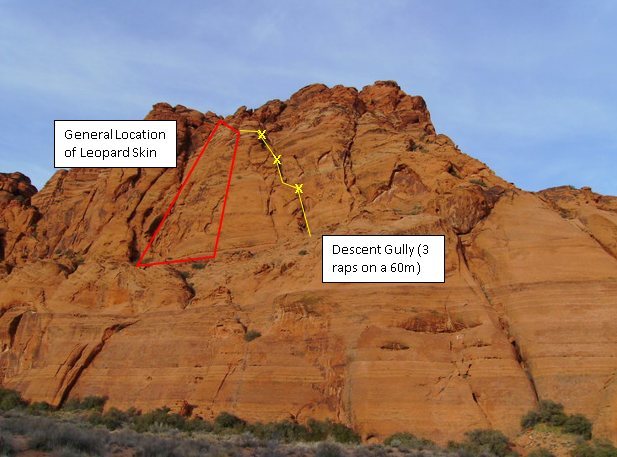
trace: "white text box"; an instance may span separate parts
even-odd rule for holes
[[[399,236],[383,235],[323,235],[322,240],[322,282],[327,283],[441,283],[445,282],[445,235],[403,235]]]
[[[94,121],[88,120],[55,120],[54,125],[54,167],[59,168],[104,168],[137,167],[147,168],[158,167],[171,168],[176,167],[176,121],[160,120],[137,120],[133,121],[117,120]]]

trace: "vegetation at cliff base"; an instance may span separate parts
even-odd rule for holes
[[[521,420],[521,426],[525,429],[530,429],[540,424],[544,424],[557,427],[564,432],[579,435],[586,440],[592,439],[592,424],[590,420],[581,414],[566,415],[563,405],[550,400],[543,400],[539,402],[537,409],[529,411]]]
[[[399,457],[411,455],[417,457],[517,457],[513,443],[499,430],[479,429],[466,432],[461,442],[450,442],[444,448],[431,441],[408,432],[399,432],[386,437],[383,444],[362,445],[360,434],[345,425],[329,420],[308,419],[305,423],[288,420],[264,423],[250,422],[229,412],[222,412],[210,422],[192,414],[192,408],[182,408],[182,415],[164,406],[144,413],[134,408],[124,411],[113,407],[106,408],[107,397],[70,398],[58,409],[44,402],[27,403],[16,391],[0,388],[0,455],[13,456],[28,452],[64,457],[122,455],[150,457],[214,456],[335,457]],[[520,421],[525,429],[541,426],[579,436],[570,453],[570,457],[617,457],[617,450],[610,442],[603,440],[591,440],[591,422],[581,414],[566,415],[561,404],[543,400],[536,409],[526,414]],[[549,449],[539,447],[529,452],[528,457],[555,457]]]
[[[459,451],[463,455],[467,456],[488,455],[493,455],[499,457],[519,456],[513,450],[508,438],[501,431],[486,429],[479,429],[465,433],[465,439],[462,443],[450,442],[447,449]]]

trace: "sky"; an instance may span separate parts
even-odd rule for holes
[[[524,0],[512,2],[488,0],[222,1],[117,1],[93,2],[56,0],[33,2],[0,0],[0,172],[20,171],[28,175],[40,189],[53,173],[53,119],[142,119],[156,102],[163,101],[227,116],[243,105],[253,109],[272,99],[286,99],[301,87],[315,82],[361,88],[378,80],[396,80],[405,92],[425,97],[437,132],[447,134],[465,152],[489,165],[499,175],[526,190],[536,190],[559,185],[590,186],[598,192],[617,196],[617,2],[610,0]]]

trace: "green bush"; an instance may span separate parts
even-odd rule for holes
[[[252,434],[258,438],[265,440],[271,440],[288,442],[309,441],[309,430],[306,426],[287,420],[288,421],[265,423],[267,424],[257,423],[252,425],[248,428]]]
[[[524,430],[531,429],[540,422],[540,416],[539,411],[533,410],[528,412],[522,417],[521,422],[521,426]]]
[[[569,433],[577,434],[581,436],[586,440],[591,439],[592,435],[592,424],[590,420],[581,414],[575,414],[567,417],[563,425],[563,431]]]
[[[121,428],[128,423],[137,415],[135,410],[129,410],[127,413],[116,408],[111,408],[104,413],[97,411],[92,412],[87,419],[91,424],[103,426],[111,430],[115,430]]]
[[[521,421],[521,426],[525,429],[533,428],[537,424],[542,423],[556,426],[560,426],[564,424],[568,416],[563,412],[563,405],[550,400],[543,400],[540,401],[536,410],[529,411],[526,415],[524,415]]]
[[[499,457],[503,457],[511,454],[511,447],[508,439],[501,431],[486,429],[481,430],[475,430],[465,433],[468,442],[475,446],[477,446],[481,449],[485,449]]]
[[[186,423],[186,418],[176,413],[172,413],[169,407],[161,407],[144,414],[135,416],[132,420],[131,427],[136,431],[141,433],[149,431],[153,428],[160,426],[184,430]]]
[[[592,425],[591,421],[581,414],[565,415],[563,405],[550,400],[541,400],[537,409],[530,411],[524,415],[521,421],[521,426],[525,429],[532,428],[538,424],[546,424],[554,426],[561,427],[563,432],[577,434],[587,440],[591,439],[592,433]]]
[[[500,431],[488,429],[480,429],[471,431],[465,433],[466,440],[462,443],[448,442],[448,449],[458,451],[464,454],[475,456],[490,453],[498,457],[514,456],[519,455],[512,451],[508,438]]]
[[[18,392],[14,390],[8,389],[0,388],[0,411],[7,411],[19,407],[25,406],[27,403],[23,400]]]
[[[245,333],[244,338],[247,342],[248,342],[252,341],[261,336],[261,334],[259,331],[253,330],[249,330]]]
[[[184,424],[184,431],[189,432],[212,432],[214,429],[213,424],[200,418],[192,418],[186,420]]]
[[[320,421],[310,418],[307,423],[308,433],[306,441],[324,441],[328,439],[329,433],[329,421]]]
[[[246,427],[246,422],[240,418],[234,415],[227,412],[221,412],[214,420],[215,429],[221,430],[224,429],[234,429],[237,431],[241,431]]]
[[[76,398],[67,400],[62,406],[62,409],[69,410],[67,411],[92,410],[102,412],[105,404],[107,401],[107,397],[101,396],[89,396],[82,399]]]
[[[528,454],[527,457],[555,457],[555,455],[547,449],[541,447],[535,449]]]
[[[342,424],[334,422],[330,420],[320,421],[313,419],[308,419],[307,426],[308,432],[305,441],[324,441],[330,439],[342,443],[360,443],[362,438],[352,429]]]
[[[390,436],[384,440],[384,444],[394,447],[401,448],[422,450],[425,449],[433,449],[436,447],[435,443],[427,439],[419,438],[412,434],[405,432],[400,433],[396,433]]]
[[[89,423],[96,426],[103,426],[110,430],[116,430],[128,426],[140,433],[149,432],[161,427],[176,429],[180,431],[191,432],[209,432],[213,430],[213,425],[199,418],[188,419],[176,413],[171,413],[170,409],[166,407],[162,407],[141,415],[136,409],[132,408],[126,411],[122,411],[116,408],[111,408],[104,413],[97,411],[93,411],[87,418]]]
[[[331,440],[341,443],[360,443],[362,438],[352,429],[342,424],[333,422],[329,420],[324,421],[320,421],[310,418],[306,425],[304,425],[288,420],[263,424],[259,423],[253,424],[246,427],[253,435],[260,439],[280,441],[291,443],[300,441],[313,442]],[[234,424],[227,428],[234,428]]]
[[[331,422],[330,431],[330,437],[337,442],[342,443],[348,443],[359,444],[361,441],[361,436],[352,429],[343,424]]]
[[[591,442],[581,441],[571,452],[571,457],[617,457],[617,448],[613,444],[606,440],[595,440]]]
[[[46,402],[35,402],[30,404],[29,404],[27,409],[30,414],[36,415],[53,412],[55,409],[52,405]]]
[[[540,423],[543,423],[556,426],[559,426],[563,425],[567,418],[567,415],[564,413],[562,404],[554,402],[550,400],[541,400],[539,404],[538,410]]]

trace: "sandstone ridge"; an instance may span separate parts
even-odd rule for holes
[[[111,406],[147,410],[164,405],[179,409],[186,402],[195,406],[194,413],[208,419],[225,410],[251,421],[329,418],[348,424],[370,441],[403,430],[440,441],[459,438],[468,429],[492,427],[513,435],[519,431],[519,418],[541,398],[561,401],[569,413],[580,412],[593,419],[597,434],[617,439],[617,230],[617,198],[599,196],[588,189],[555,188],[538,193],[525,192],[498,177],[484,164],[461,152],[447,136],[436,133],[423,98],[406,94],[395,82],[379,82],[361,89],[317,84],[305,87],[285,101],[273,100],[256,109],[241,108],[223,120],[238,129],[266,129],[272,146],[283,155],[283,171],[290,182],[301,182],[313,236],[308,237],[294,193],[280,185],[267,152],[254,136],[241,136],[218,256],[207,264],[135,268],[135,263],[219,116],[159,102],[145,118],[178,120],[178,167],[171,169],[80,169],[58,171],[38,193],[22,174],[0,174],[0,378],[3,386],[19,390],[28,399],[61,404],[71,397],[107,395]],[[321,284],[321,234],[446,234],[446,284]],[[233,135],[217,134],[182,196],[149,255],[158,260],[207,254],[213,244]],[[244,336],[253,329],[262,335],[250,341]]]

